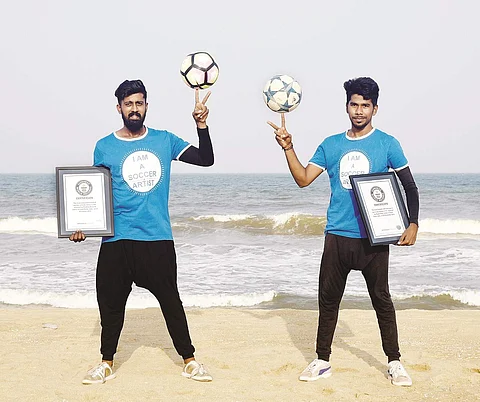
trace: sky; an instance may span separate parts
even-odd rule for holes
[[[480,36],[480,3],[473,0],[405,0],[398,2],[381,0],[303,1],[252,1],[232,2],[216,0],[141,1],[103,0],[66,1],[62,0],[18,0],[3,4],[0,49],[1,93],[0,100],[0,173],[54,173],[56,166],[91,165],[95,142],[123,125],[116,109],[115,89],[124,79],[142,79],[147,88],[149,107],[146,123],[150,127],[168,130],[197,146],[198,140],[193,119],[194,92],[180,79],[180,65],[187,54],[198,51],[208,51],[219,65],[220,73],[207,104],[210,110],[208,121],[215,154],[215,166],[203,169],[174,161],[173,173],[288,173],[285,158],[267,121],[280,122],[280,116],[266,107],[262,95],[263,86],[275,74],[289,74],[299,82],[303,90],[303,98],[298,108],[285,116],[300,161],[305,165],[324,138],[348,129],[350,125],[345,109],[344,81],[361,76],[373,77],[380,85],[379,110],[373,121],[374,126],[396,137],[401,143],[413,173],[480,173],[477,154],[480,148],[480,112],[476,101],[479,96]]]

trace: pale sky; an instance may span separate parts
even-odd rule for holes
[[[215,166],[206,169],[175,162],[173,172],[230,173],[288,173],[285,158],[266,120],[279,121],[281,116],[269,110],[263,102],[262,89],[269,78],[278,73],[292,75],[303,87],[303,99],[299,107],[285,117],[300,161],[305,165],[324,138],[349,128],[343,82],[353,77],[372,76],[380,86],[379,111],[372,124],[399,139],[414,173],[480,172],[478,153],[480,146],[480,113],[476,103],[479,95],[480,2],[472,0],[407,0],[396,2],[383,0],[341,1],[222,1],[218,0],[140,1],[108,0],[15,0],[2,5],[0,56],[2,94],[0,98],[0,173],[54,172],[56,166],[90,165],[96,140],[123,126],[116,109],[115,89],[125,79],[142,79],[147,88],[149,107],[146,124],[151,127],[168,130],[194,144],[198,144],[194,121],[191,116],[194,94],[182,81],[179,71],[184,56],[195,51],[208,51],[220,67],[219,81],[211,88],[209,124],[216,158]]]

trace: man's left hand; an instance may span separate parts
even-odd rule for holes
[[[405,230],[396,245],[403,246],[410,246],[415,244],[417,236],[418,230],[418,226],[414,223],[410,223],[409,227]]]
[[[197,87],[195,90],[195,106],[192,115],[197,124],[197,127],[202,129],[207,127],[206,122],[209,113],[209,109],[206,107],[206,103],[211,93],[210,91],[206,94],[202,101],[200,101],[199,94],[199,90]]]

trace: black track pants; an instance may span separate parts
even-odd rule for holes
[[[117,347],[124,320],[126,303],[133,283],[150,291],[158,300],[166,322],[167,327],[175,348],[180,355],[185,359],[192,357],[195,350],[191,342],[185,312],[177,289],[177,274],[176,255],[173,241],[146,241],[120,240],[119,241],[102,243],[98,258],[96,278],[97,298],[100,312],[101,324],[101,352],[103,360],[113,360]]]
[[[338,318],[339,307],[345,288],[348,274],[352,270],[360,270],[364,276],[372,303],[375,310],[380,330],[383,350],[389,361],[400,359],[395,309],[389,292],[388,277],[389,245],[371,246],[367,239],[350,238],[334,235],[326,234],[324,249],[320,268],[319,283],[319,315],[316,350],[319,359],[328,361],[331,353],[331,347]]]

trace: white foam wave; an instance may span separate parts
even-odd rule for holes
[[[10,217],[8,218],[0,219],[0,233],[27,234],[41,234],[53,236],[57,236],[57,219],[53,217],[45,218],[28,218]],[[420,221],[419,226],[419,233],[440,234],[455,234],[480,235],[480,221],[476,220],[454,219],[448,219],[444,220],[427,218]],[[228,214],[226,215],[204,215],[194,218],[194,220],[212,220],[215,222],[232,222],[253,219],[259,219],[259,216],[247,214]],[[276,215],[268,215],[263,218],[272,220],[274,227],[285,225],[290,219],[302,216],[316,218],[324,218],[297,212],[290,212]]]
[[[193,219],[196,220],[212,220],[215,222],[226,222],[241,221],[255,219],[268,219],[274,222],[274,226],[279,226],[284,225],[293,218],[304,217],[321,218],[313,215],[297,212],[288,212],[286,213],[278,214],[258,215],[244,214],[210,215],[202,215]]]
[[[24,290],[0,290],[0,303],[16,305],[47,305],[55,307],[72,308],[96,308],[97,305],[95,293],[82,293],[78,292],[72,293],[48,292],[44,292]]]
[[[97,308],[96,296],[94,292],[86,293],[71,293],[45,292],[22,290],[0,290],[0,303],[15,305],[47,305],[55,307],[68,308]],[[264,302],[271,301],[277,294],[273,291],[268,291],[264,293],[257,293],[234,295],[225,294],[205,295],[182,295],[183,305],[187,307],[199,307],[203,308],[216,307],[243,307],[254,306]],[[130,295],[127,304],[127,308],[143,308],[158,307],[158,301],[149,293],[145,291]]]
[[[254,306],[267,301],[272,301],[276,294],[274,291],[270,291],[263,293],[254,293],[238,295],[221,294],[219,295],[189,295],[182,297],[183,303],[184,305],[192,307],[241,307]]]
[[[437,219],[428,218],[419,221],[419,233],[440,234],[453,234],[480,235],[480,220],[456,219]],[[279,214],[257,215],[247,214],[203,215],[193,218],[195,221],[209,220],[220,223],[231,222],[239,222],[249,220],[260,220],[264,219],[272,221],[274,228],[286,225],[291,219],[316,219],[323,221],[326,217],[296,212],[287,212]]]
[[[275,215],[269,215],[268,218],[273,220],[274,222],[274,226],[282,226],[286,224],[290,219],[299,217],[300,216],[310,216],[310,215],[298,213],[299,212],[292,212],[290,213],[286,213]]]
[[[442,290],[434,291],[420,292],[415,294],[409,293],[400,294],[396,293],[394,299],[407,299],[413,297],[435,297],[443,295],[448,295],[453,299],[458,301],[464,304],[472,306],[480,306],[480,291],[476,290],[463,289],[461,290],[450,290],[440,291]]]
[[[466,304],[474,306],[480,306],[480,291],[470,290],[464,290],[462,291],[454,291],[450,292],[452,298]]]
[[[15,305],[45,305],[63,308],[97,308],[96,296],[94,292],[83,293],[79,292],[72,293],[46,292],[22,290],[0,290],[0,303]],[[262,293],[255,293],[235,295],[229,294],[181,295],[184,307],[198,307],[202,308],[221,307],[250,307],[258,305],[264,302],[272,301],[278,294],[274,291],[269,291]],[[464,289],[464,290],[437,291],[417,292],[411,293],[407,292],[403,294],[395,293],[394,299],[401,300],[413,297],[435,297],[443,295],[447,295],[464,304],[472,306],[480,306],[480,291]],[[144,291],[130,294],[127,304],[127,308],[147,308],[158,307],[158,301],[149,293]],[[368,297],[366,292],[347,291],[345,295]]]
[[[196,220],[212,220],[215,222],[222,222],[239,221],[249,219],[254,217],[253,215],[243,214],[234,214],[232,215],[202,215],[195,218],[193,219]]]
[[[27,234],[42,234],[52,236],[57,236],[57,219],[52,217],[46,218],[30,218],[10,217],[8,218],[0,219],[0,233]]]
[[[443,220],[435,219],[424,219],[419,221],[419,232],[422,233],[447,234],[467,234],[480,235],[480,221],[476,220],[452,219]]]

